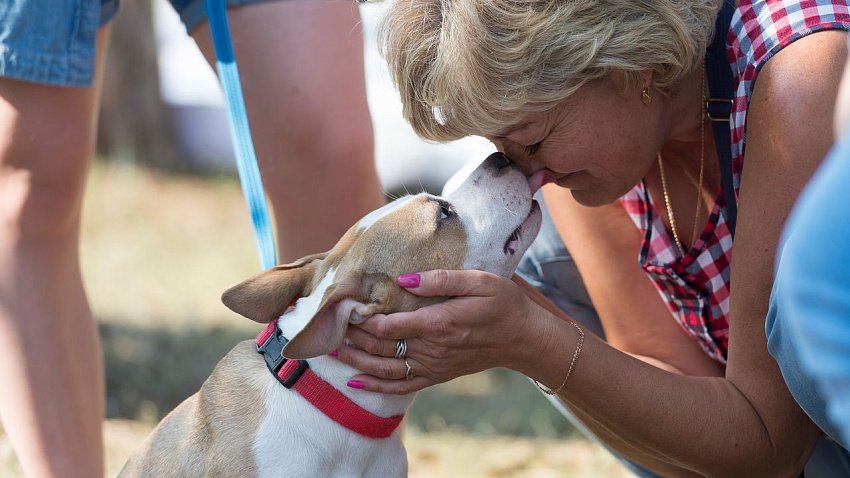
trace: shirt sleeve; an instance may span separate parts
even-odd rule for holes
[[[777,276],[783,277],[778,285],[788,327],[797,338],[796,348],[803,371],[813,380],[826,403],[826,416],[837,440],[846,448],[850,443],[850,199],[847,194],[850,183],[850,135],[845,135],[842,141],[835,145],[797,202],[784,231],[785,242]]]

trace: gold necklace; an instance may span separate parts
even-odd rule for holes
[[[695,244],[699,230],[699,221],[702,202],[702,186],[704,174],[704,157],[705,153],[704,140],[704,123],[705,115],[703,109],[705,102],[705,66],[703,63],[701,94],[700,114],[701,122],[701,151],[699,177],[697,188],[696,209],[691,241],[691,245]],[[657,158],[662,186],[662,190],[667,213],[675,243],[678,248],[681,255],[685,256],[685,250],[679,237],[675,223],[675,220],[668,191],[661,153],[659,151]]]

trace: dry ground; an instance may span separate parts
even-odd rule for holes
[[[405,433],[405,441],[408,451],[411,478],[508,478],[566,478],[625,477],[629,475],[611,456],[585,440],[562,440],[535,438],[501,437],[477,437],[464,434],[447,432],[426,434],[414,429],[407,429]],[[104,425],[107,476],[115,477],[127,459],[154,426],[145,422],[111,418]],[[21,476],[20,470],[5,436],[0,433],[0,478],[8,478]]]

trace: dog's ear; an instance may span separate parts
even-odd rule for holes
[[[349,323],[359,324],[376,313],[389,312],[391,305],[391,290],[397,287],[389,276],[382,274],[367,274],[354,277],[345,277],[328,288],[316,312],[303,329],[293,336],[282,351],[282,355],[291,359],[305,359],[326,354],[336,349],[343,342]]]
[[[309,295],[312,281],[317,269],[322,260],[326,257],[327,253],[322,253],[307,256],[295,262],[274,267],[246,280],[224,292],[221,299],[228,308],[252,320],[263,323],[269,322],[281,316],[294,299],[300,296]]]

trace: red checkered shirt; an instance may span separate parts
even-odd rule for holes
[[[663,224],[643,180],[619,200],[643,235],[638,261],[653,283],[675,319],[709,356],[725,365],[728,345],[729,324],[730,270],[733,242],[723,206],[724,200],[720,191],[706,225],[698,239],[682,257],[672,237]],[[850,1],[804,0],[742,0],[733,16],[727,38],[727,52],[736,84],[735,99],[730,123],[734,189],[737,197],[743,167],[748,103],[759,71],[766,61],[790,43],[808,34],[825,29],[850,29]]]

